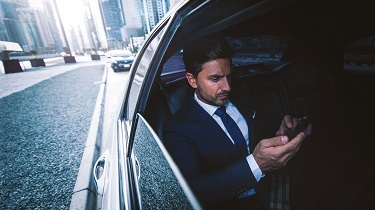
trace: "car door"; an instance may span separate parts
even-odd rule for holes
[[[200,205],[183,177],[162,143],[142,114],[150,92],[151,85],[161,62],[162,56],[166,48],[171,31],[176,30],[170,27],[173,18],[166,17],[152,33],[135,60],[130,73],[129,86],[125,98],[121,114],[122,118],[118,122],[118,166],[120,199],[119,208],[122,209],[200,209]]]
[[[130,180],[133,191],[138,197],[134,202],[138,201],[139,208],[150,209],[156,208],[161,209],[200,209],[200,207],[194,196],[180,172],[158,137],[144,118],[139,114],[137,114],[136,125],[133,148],[129,158],[129,172],[134,178]]]

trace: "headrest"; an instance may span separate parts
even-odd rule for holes
[[[182,79],[175,80],[165,84],[161,85],[162,90],[167,101],[171,114],[173,115],[192,98],[194,90],[193,89],[189,84],[186,79],[187,78],[180,78]]]
[[[284,67],[285,75],[285,83],[286,89],[290,99],[294,99],[303,96],[312,94],[317,92],[318,88],[318,74],[317,70],[314,66],[310,64],[300,63],[291,63]]]

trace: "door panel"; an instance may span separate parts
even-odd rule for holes
[[[139,178],[138,185],[141,201],[142,209],[201,209],[200,205],[191,191],[182,175],[160,140],[142,116],[138,114],[136,130],[133,148],[134,160],[132,157],[133,163],[133,171],[136,175],[133,177]]]

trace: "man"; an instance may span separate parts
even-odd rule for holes
[[[194,96],[189,105],[182,109],[165,124],[166,146],[171,155],[201,203],[205,208],[220,209],[265,209],[256,193],[260,180],[264,177],[266,172],[283,167],[298,150],[305,137],[305,133],[301,133],[290,142],[285,135],[286,131],[293,128],[297,121],[286,115],[282,122],[280,128],[276,133],[277,137],[255,142],[253,127],[254,110],[252,105],[243,103],[236,99],[229,100],[231,88],[231,66],[233,51],[224,38],[207,38],[195,41],[184,48],[184,63],[187,71],[186,76],[188,82],[195,90]],[[226,125],[233,119],[236,126]],[[230,120],[225,113],[229,114]]]

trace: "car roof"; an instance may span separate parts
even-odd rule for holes
[[[224,0],[219,0],[215,1],[190,1],[176,9],[171,17],[177,14],[183,17],[180,22],[180,30],[177,31],[171,45],[175,47],[171,53],[177,52],[182,45],[206,35],[216,33],[228,36],[247,36],[254,35],[275,34],[293,37],[302,37],[319,38],[323,36],[327,37],[331,37],[333,41],[344,43],[375,33],[375,27],[368,27],[368,21],[375,19],[375,15],[370,5],[371,1],[367,0],[361,0],[354,2],[345,2],[338,0],[332,0],[328,1],[320,0],[313,1],[307,0],[290,0],[276,1],[272,0],[256,1],[236,1],[236,4],[229,4]]]

